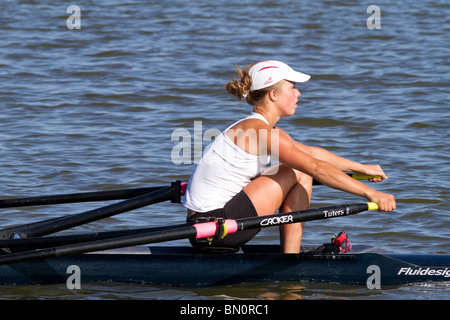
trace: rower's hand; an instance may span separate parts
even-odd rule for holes
[[[379,208],[378,212],[389,212],[395,209],[396,209],[396,204],[394,196],[391,194],[380,192],[375,190],[369,195],[368,199],[373,202],[377,203]]]
[[[370,178],[369,181],[374,182],[380,182],[386,179],[388,179],[387,175],[386,175],[379,165],[363,165],[363,167],[361,171],[357,173],[365,175],[374,176],[376,176],[374,178]]]

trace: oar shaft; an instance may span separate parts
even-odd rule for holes
[[[122,230],[101,232],[97,232],[82,234],[74,234],[57,236],[37,237],[14,239],[0,239],[0,248],[6,249],[14,249],[10,251],[21,251],[40,248],[45,248],[92,241],[95,241],[132,235],[142,234],[146,233],[171,230],[187,226],[189,225],[185,223],[183,224],[161,227],[154,227]],[[19,250],[15,250],[14,248],[20,248]]]
[[[19,207],[42,205],[48,205],[68,203],[90,202],[97,201],[104,201],[115,200],[128,199],[160,190],[166,188],[166,186],[157,187],[137,188],[90,192],[66,194],[53,195],[30,197],[6,199],[0,199],[0,208]],[[182,189],[181,193],[183,194],[183,188],[185,184],[182,184]]]
[[[174,200],[179,202],[180,192],[180,187],[179,183],[175,183],[171,186],[143,195],[111,205],[73,215],[66,216],[59,218],[55,218],[40,222],[34,223],[28,226],[17,227],[10,229],[5,229],[0,232],[3,238],[8,238],[14,233],[18,233],[23,237],[33,237],[46,235],[78,226],[87,223],[105,218],[163,201]]]
[[[311,209],[279,214],[234,220],[230,219],[225,221],[228,234],[245,230],[269,227],[277,226],[294,223],[326,219],[357,214],[364,211],[378,209],[378,205],[372,201],[368,203],[362,203],[348,204],[319,208],[315,208]],[[197,230],[197,234],[196,238],[201,238],[215,236],[217,229],[217,222],[208,222],[194,225]]]
[[[189,226],[181,228],[167,231],[153,232],[149,234],[137,235],[122,237],[117,238],[77,244],[63,246],[45,249],[41,249],[19,253],[5,254],[7,255],[0,256],[0,265],[30,260],[40,259],[60,256],[80,254],[88,252],[92,252],[116,248],[140,245],[151,243],[182,239],[195,237],[197,232],[193,226]]]
[[[204,222],[176,229],[122,237],[92,242],[31,251],[19,253],[8,254],[0,257],[0,264],[4,264],[28,260],[83,253],[123,247],[139,245],[190,238],[199,238],[216,236],[218,222]],[[228,233],[232,233],[242,230],[266,227],[317,219],[323,219],[353,214],[364,211],[376,209],[378,206],[368,203],[362,204],[344,205],[293,212],[288,214],[233,220],[226,220]],[[264,219],[273,219],[276,217],[283,217],[278,221],[273,220],[270,224]],[[345,210],[342,214],[340,210]]]
[[[71,228],[94,221],[113,216],[124,212],[129,211],[159,202],[169,200],[173,197],[174,187],[166,187],[166,188],[127,200],[114,204],[97,209],[92,210],[78,214],[62,217],[56,220],[53,220],[46,224],[40,225],[21,231],[23,233],[28,237],[42,236]]]
[[[151,187],[149,188],[142,188],[119,190],[104,191],[80,193],[67,194],[53,195],[30,197],[10,199],[0,199],[0,208],[46,205],[69,203],[115,200],[122,199],[127,199],[162,189],[163,187]]]
[[[17,198],[5,199],[0,199],[0,208],[21,207],[29,206],[46,205],[87,202],[129,199],[163,189],[166,186],[160,186],[158,187],[137,188],[112,190],[64,194]],[[382,178],[378,176],[371,176],[352,173],[346,173],[350,176],[357,180],[368,180],[372,178]],[[181,183],[181,195],[184,195],[186,187],[186,183]],[[319,181],[313,179],[313,185],[322,185]]]
[[[348,204],[326,207],[320,208],[316,208],[294,212],[284,213],[273,215],[242,219],[237,220],[237,226],[238,230],[244,230],[274,226],[285,224],[310,221],[315,220],[319,220],[356,214],[364,211],[377,209],[378,207],[376,203],[364,203]]]
[[[5,199],[0,199],[0,208],[21,207],[29,206],[46,205],[87,202],[117,200],[128,199],[163,189],[166,186],[160,186],[158,187],[136,188],[101,191],[87,192],[66,194],[50,195]],[[350,176],[357,180],[368,180],[372,178],[382,178],[379,176],[372,176],[353,173],[346,173]],[[186,187],[186,183],[181,183],[181,195],[184,195]],[[322,185],[319,181],[313,179],[313,185]]]

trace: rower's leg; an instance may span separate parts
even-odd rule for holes
[[[305,175],[303,175],[300,181],[290,190],[283,203],[280,209],[281,213],[308,209],[310,205],[312,190],[312,177]],[[300,223],[290,224],[280,226],[280,240],[282,253],[298,253],[300,250],[304,222]]]
[[[312,178],[301,172],[280,164],[269,169],[265,174],[261,175],[245,187],[244,190],[252,202],[259,216],[274,214],[278,209],[282,212],[302,210],[308,208],[310,203],[312,188]],[[300,249],[300,244],[302,233],[302,224],[293,224],[292,227],[285,226],[281,231],[281,246],[284,253],[298,253]]]

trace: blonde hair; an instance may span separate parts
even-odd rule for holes
[[[249,73],[250,68],[251,70],[252,64],[244,70],[237,66],[235,68],[238,74],[239,79],[232,80],[226,83],[225,88],[229,94],[233,95],[241,100],[245,97],[247,103],[255,107],[260,104],[265,96],[269,91],[278,89],[283,82],[283,81],[278,82],[272,86],[258,90],[250,91],[252,83],[252,79]]]

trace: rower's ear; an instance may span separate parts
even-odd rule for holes
[[[274,89],[273,89],[269,91],[268,94],[269,99],[273,102],[275,102],[277,99],[278,95],[276,90]]]

